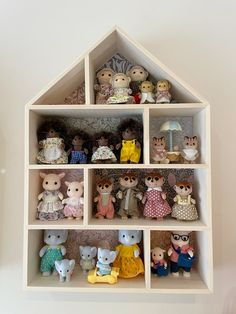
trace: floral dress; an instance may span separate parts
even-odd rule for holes
[[[188,220],[186,221],[196,220],[198,219],[198,215],[197,210],[195,205],[191,203],[191,195],[189,195],[185,197],[181,197],[180,195],[176,195],[177,201],[173,206],[172,209],[172,217],[177,219],[180,220]]]
[[[118,255],[113,264],[114,267],[116,267],[120,268],[119,275],[119,277],[126,278],[132,278],[144,273],[144,266],[142,260],[140,256],[136,257],[134,255],[134,251],[137,250],[140,252],[140,250],[137,244],[135,244],[131,246],[126,246],[122,244],[121,244],[116,247],[116,251],[118,251]]]
[[[116,156],[115,155],[112,151],[110,147],[106,146],[99,146],[95,152],[94,152],[92,156],[91,161],[95,163],[98,161],[107,161],[116,162],[117,160]]]
[[[114,92],[113,96],[109,97],[108,99],[108,103],[112,104],[113,103],[126,103],[128,102],[133,103],[133,98],[133,97],[129,95],[133,92],[132,91],[130,88],[114,88]],[[130,102],[131,100],[132,102]]]
[[[65,217],[83,218],[83,197],[78,198],[72,197],[71,198],[67,198],[65,201],[66,204],[64,208],[64,213]]]
[[[166,200],[163,199],[161,194],[163,193],[161,188],[148,188],[144,196],[147,198],[144,209],[144,213],[143,213],[145,217],[156,218],[162,218],[167,215],[171,213],[171,208]]]
[[[43,193],[42,201],[39,203],[37,208],[38,210],[37,218],[41,220],[55,220],[59,219],[64,218],[63,210],[63,206],[61,201],[58,195],[60,192],[59,190],[53,191],[49,191],[45,190]]]
[[[40,164],[64,164],[68,163],[68,157],[66,153],[63,148],[64,146],[64,141],[62,138],[58,138],[54,137],[56,138],[46,138],[46,139],[39,142],[40,147],[42,147],[37,156],[37,159]]]

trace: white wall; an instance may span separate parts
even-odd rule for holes
[[[236,169],[235,154],[235,120],[236,44],[235,38],[236,24],[236,8],[235,1],[185,0],[172,1],[168,0],[124,1],[100,0],[96,1],[66,0],[38,0],[18,1],[0,0],[0,93],[1,97],[0,110],[0,169],[6,169],[5,173],[0,173],[1,201],[0,242],[0,314],[47,313],[54,311],[59,314],[67,311],[83,313],[151,313],[223,313],[236,313],[236,290],[235,283],[236,273],[235,226],[236,212],[234,190]],[[24,104],[52,79],[63,70],[79,55],[111,28],[115,24],[121,26],[126,32],[139,41],[178,75],[191,85],[211,102],[212,108],[213,211],[214,223],[214,278],[215,294],[210,296],[134,295],[100,295],[37,293],[22,292],[22,247],[23,225],[23,152]]]

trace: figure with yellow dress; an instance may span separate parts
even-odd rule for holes
[[[140,243],[142,236],[142,230],[119,230],[119,240],[120,244],[116,247],[117,256],[113,264],[113,266],[120,269],[119,273],[119,277],[124,278],[132,278],[144,273],[144,267],[142,259],[140,257],[140,247],[136,244]]]

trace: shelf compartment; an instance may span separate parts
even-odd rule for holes
[[[24,285],[26,289],[45,289],[51,291],[76,291],[76,290],[88,292],[99,291],[97,292],[109,291],[109,292],[122,290],[124,289],[130,292],[132,292],[146,289],[145,275],[140,275],[134,278],[126,279],[118,278],[118,282],[113,285],[96,283],[98,284],[91,284],[87,282],[87,276],[82,271],[79,265],[79,245],[84,245],[97,246],[110,244],[110,249],[115,249],[115,246],[118,245],[118,234],[117,230],[91,230],[69,230],[67,242],[63,244],[66,247],[67,251],[65,258],[74,259],[76,260],[76,266],[70,281],[69,283],[60,283],[58,276],[43,277],[39,271],[40,262],[39,251],[45,245],[43,241],[43,230],[29,230],[27,238],[28,240],[28,257],[26,269],[26,273]],[[144,244],[143,239],[139,246],[141,250],[141,257],[143,261]]]
[[[193,182],[193,197],[197,203],[197,208],[199,216],[199,220],[195,221],[178,221],[175,219],[168,216],[163,219],[163,221],[151,220],[147,220],[142,216],[143,206],[139,201],[140,219],[133,219],[123,220],[116,214],[113,220],[105,219],[99,219],[95,218],[96,210],[96,205],[93,201],[94,197],[98,194],[96,190],[96,182],[97,178],[111,178],[114,182],[114,186],[112,194],[114,197],[119,189],[119,176],[123,173],[130,169],[122,169],[114,167],[113,169],[88,169],[88,178],[91,183],[88,187],[88,225],[101,228],[106,225],[112,228],[112,226],[130,226],[132,229],[135,225],[140,228],[153,227],[158,230],[162,230],[166,228],[172,228],[176,230],[181,230],[182,228],[185,230],[205,230],[211,227],[211,200],[208,196],[207,189],[210,188],[209,177],[210,175],[208,169],[157,169],[158,172],[164,176],[165,180],[163,189],[167,194],[167,200],[171,207],[174,204],[173,199],[176,194],[173,188],[168,184],[168,177],[170,173],[175,175],[177,180],[182,180],[191,179]],[[144,179],[144,175],[148,172],[156,169],[150,168],[131,169],[139,178],[138,187],[143,194],[146,190]],[[114,203],[115,211],[117,213],[119,209],[119,199]]]
[[[184,136],[198,136],[198,146],[199,156],[198,160],[199,164],[208,164],[210,160],[209,145],[209,139],[207,135],[209,132],[209,106],[204,108],[203,106],[190,108],[186,109],[177,107],[176,109],[172,108],[165,107],[165,104],[163,104],[163,108],[156,108],[152,105],[149,112],[150,114],[149,134],[150,138],[150,151],[151,153],[152,138],[164,136],[166,141],[166,150],[170,149],[169,148],[169,132],[160,132],[161,125],[167,121],[178,121],[182,128],[182,131],[178,132],[173,131],[173,148],[176,144],[179,148],[180,153],[183,147]],[[154,164],[152,160],[150,155],[150,162]]]
[[[41,105],[39,109],[29,109],[29,128],[26,137],[29,138],[29,144],[27,148],[29,155],[27,162],[31,165],[37,164],[36,157],[39,150],[38,146],[37,131],[40,124],[47,119],[56,118],[64,122],[66,126],[68,131],[72,128],[78,128],[82,129],[86,131],[92,135],[96,132],[104,130],[109,131],[116,133],[118,124],[123,120],[127,118],[132,118],[138,121],[143,124],[144,115],[144,111],[142,108],[132,109],[125,108],[124,110],[116,109],[111,110],[103,109],[85,110],[71,109],[43,109]]]
[[[72,93],[79,87],[81,89],[85,81],[85,63],[84,58],[81,58],[76,65],[74,64],[66,71],[59,76],[56,81],[50,83],[45,90],[43,90],[33,103],[33,105],[42,104],[48,105],[49,104],[59,104],[57,103],[65,104],[65,99],[72,95]],[[83,103],[85,105],[85,99]],[[76,95],[73,96],[76,98]]]
[[[64,219],[53,221],[41,221],[38,219],[36,219],[37,207],[39,202],[38,197],[39,194],[44,191],[42,185],[43,180],[39,174],[40,172],[49,173],[58,173],[65,172],[65,177],[61,181],[61,186],[60,190],[65,198],[68,198],[66,191],[67,191],[67,187],[64,182],[67,181],[83,181],[85,176],[83,169],[76,169],[70,170],[62,169],[52,170],[44,169],[42,170],[29,170],[28,175],[28,186],[29,190],[28,197],[28,220],[26,223],[34,228],[44,225],[44,227],[48,226],[67,225],[72,225],[83,226],[86,220],[87,208],[86,202],[87,198],[87,194],[86,183],[84,190],[84,219],[75,219],[71,220],[66,218]]]
[[[167,292],[170,293],[183,293],[187,294],[192,293],[198,293],[200,294],[211,293],[213,288],[212,285],[212,261],[211,248],[212,244],[211,240],[210,231],[202,231],[198,232],[190,232],[190,246],[193,246],[194,251],[196,257],[193,266],[191,270],[191,277],[187,278],[183,277],[181,270],[178,278],[174,277],[170,272],[167,277],[158,277],[154,274],[150,274],[151,278],[151,288],[154,292],[163,293]],[[170,231],[156,231],[152,230],[150,237],[151,241],[150,244],[150,249],[158,246],[168,251],[168,249],[171,245],[170,238]],[[167,253],[165,259],[168,261]],[[169,229],[169,230],[173,231],[173,229]]]

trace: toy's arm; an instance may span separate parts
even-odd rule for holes
[[[62,204],[67,204],[67,203],[69,199],[70,198],[67,198],[62,200]]]
[[[168,262],[164,261],[164,268],[167,268],[167,263]]]
[[[43,196],[43,193],[40,193],[38,196],[38,200],[41,200]]]
[[[39,140],[38,146],[39,144],[39,148],[43,148],[45,143],[45,140],[41,140],[40,142]]]
[[[66,248],[63,246],[61,246],[61,252],[63,256],[66,254]]]
[[[59,199],[62,200],[63,200],[63,195],[60,191],[58,194]]]
[[[72,148],[70,148],[67,152],[67,156],[69,156],[71,154]]]
[[[153,261],[152,263],[151,261],[151,267],[155,266],[154,265]]]
[[[132,89],[129,88],[128,90],[128,94],[130,94],[131,96],[132,92]]]
[[[108,147],[112,150],[114,150],[114,146],[112,145],[111,145]]]
[[[175,196],[173,200],[175,201],[173,202],[177,202],[177,196]]]
[[[123,197],[123,192],[120,190],[119,190],[116,195],[116,196],[118,199],[122,199]]]
[[[141,201],[143,197],[143,193],[141,192],[137,192],[135,196],[137,196],[135,197]]]
[[[196,203],[195,199],[191,198],[191,203],[195,205]]]
[[[147,199],[146,195],[144,195],[142,199],[142,204],[145,204]]]
[[[172,248],[169,248],[167,254],[169,256],[171,256],[173,252]]]
[[[82,206],[84,203],[84,197],[80,197],[80,200],[79,201]]]
[[[98,197],[97,195],[94,199],[94,202],[98,202]]]
[[[94,90],[96,91],[100,91],[100,85],[98,84],[94,84]]]
[[[140,149],[141,148],[141,144],[137,141],[136,142],[136,148]]]
[[[189,249],[187,252],[191,258],[194,256],[193,250],[190,248]]]
[[[84,148],[84,151],[87,156],[88,153],[88,149],[86,148]]]
[[[166,193],[164,191],[161,195],[163,200],[166,200]]]
[[[113,200],[111,201],[115,203],[116,201],[116,199],[113,195],[111,200]]]
[[[140,253],[138,249],[136,249],[135,248],[134,253],[135,258],[137,258],[138,257]]]
[[[92,150],[94,154],[94,152],[98,149],[97,148],[95,145]]]
[[[116,150],[119,150],[121,147],[122,143],[118,143],[117,145],[116,143]]]
[[[44,257],[42,256],[44,255],[46,251],[48,246],[46,245],[40,250],[39,255],[40,257]]]

